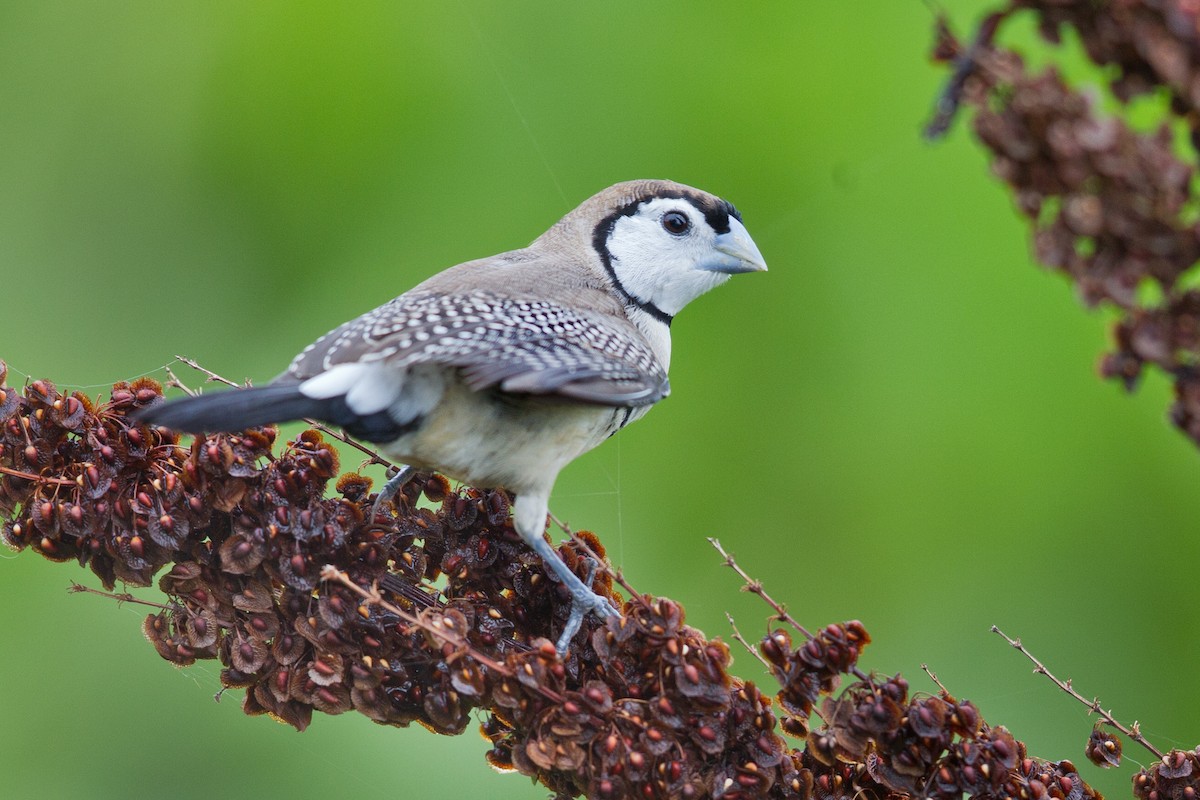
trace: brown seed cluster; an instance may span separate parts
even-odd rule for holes
[[[804,797],[809,783],[797,756],[775,732],[776,720],[769,701],[753,684],[731,677],[727,670],[731,658],[726,646],[685,625],[682,607],[668,600],[644,598],[626,605],[626,613],[593,632],[578,682],[551,682],[557,699],[534,695],[524,686],[542,684],[545,676],[560,677],[563,670],[548,642],[512,677],[501,681],[495,692],[495,711],[483,729],[494,745],[488,759],[496,767],[538,776],[560,795],[606,798]],[[586,767],[586,780],[580,780],[579,771]]]
[[[820,696],[830,694],[840,681],[840,676],[848,673],[855,667],[862,649],[871,639],[860,622],[852,621],[846,623],[830,625],[794,650],[791,637],[786,630],[777,629],[761,641],[760,650],[772,667],[773,675],[782,687],[779,696],[782,707],[786,714],[782,723],[784,730],[793,736],[802,737],[807,736],[809,719],[815,703]]]
[[[1071,770],[1026,758],[1023,747],[1001,728],[986,728],[972,705],[945,696],[908,699],[908,685],[898,676],[878,683],[855,666],[870,636],[858,621],[829,626],[794,646],[786,631],[773,631],[759,646],[782,688],[774,700],[730,672],[731,655],[726,645],[685,624],[683,607],[667,599],[634,595],[616,618],[587,620],[564,662],[551,644],[569,612],[570,598],[511,528],[509,496],[501,491],[453,487],[442,476],[423,474],[412,479],[387,511],[370,518],[374,499],[368,479],[349,472],[328,489],[339,468],[334,449],[314,430],[276,450],[273,427],[196,438],[186,447],[168,431],[138,424],[127,413],[160,400],[161,387],[149,380],[117,385],[104,403],[61,393],[45,380],[16,391],[0,382],[0,516],[8,545],[89,565],[105,585],[158,583],[170,602],[145,620],[144,633],[162,657],[178,665],[216,658],[225,688],[243,688],[246,714],[268,714],[303,731],[315,712],[334,714],[353,710],[386,725],[418,724],[440,734],[461,734],[479,717],[493,767],[532,776],[562,798],[879,798],[979,796],[1081,800],[1091,795]],[[604,559],[599,540],[587,533],[559,550],[579,574],[590,572],[587,550]],[[617,603],[607,571],[593,585]],[[822,697],[819,729],[809,734],[809,716]],[[858,679],[839,695],[834,694],[844,674]],[[789,744],[779,728],[798,736]]]
[[[974,704],[946,695],[909,697],[907,681],[898,675],[883,681],[860,681],[851,685],[839,696],[826,698],[820,706],[821,726],[809,734],[804,762],[814,773],[817,796],[870,798],[929,797],[950,800],[968,795],[983,800],[994,798],[1009,800],[1095,800],[1099,796],[1081,780],[1071,762],[1049,762],[1028,757],[1024,745],[1002,727],[987,727]]]
[[[1200,794],[1200,748],[1191,751],[1173,750],[1168,753],[1157,763],[1140,770],[1133,778],[1133,793],[1138,800],[1195,800]]]
[[[61,394],[50,381],[35,380],[21,393],[5,385],[6,366],[0,361],[0,467],[5,473],[0,484],[0,515],[7,519],[0,532],[4,542],[17,550],[29,547],[55,561],[76,560],[89,566],[108,589],[118,580],[136,587],[149,585],[155,572],[171,561],[176,542],[187,536],[197,513],[205,513],[201,502],[191,507],[185,497],[181,473],[186,454],[171,435],[133,424],[125,414],[160,398],[161,388],[151,380],[115,384],[108,401],[95,406],[83,393]]]
[[[1200,439],[1200,295],[1188,277],[1200,254],[1200,233],[1192,187],[1200,125],[1200,4],[1178,0],[1132,0],[1098,5],[1090,0],[1019,0],[988,19],[969,47],[961,47],[942,27],[934,57],[955,62],[955,75],[939,108],[971,107],[976,135],[992,155],[994,172],[1012,188],[1018,209],[1030,220],[1037,260],[1069,277],[1087,305],[1110,304],[1123,315],[1114,328],[1115,350],[1102,359],[1100,373],[1134,388],[1147,364],[1156,365],[1175,380],[1176,399],[1170,418],[1199,445]],[[1016,53],[997,47],[993,41],[1002,19],[1018,9],[1034,12],[1044,38],[1057,44],[1064,28],[1073,28],[1093,62],[1114,74],[1109,86],[1122,103],[1161,87],[1171,99],[1170,109],[1156,131],[1140,133],[1123,118],[1098,112],[1094,98],[1069,86],[1053,68],[1032,75]],[[1191,147],[1177,140],[1173,131],[1182,128],[1191,132]],[[940,118],[934,133],[945,127]]]
[[[809,735],[809,753],[831,767],[843,761],[865,762],[869,779],[892,791],[914,793],[933,779],[941,794],[951,795],[963,791],[973,793],[994,787],[980,785],[983,773],[1000,782],[1016,765],[1017,743],[1000,728],[981,736],[979,713],[971,703],[933,697],[908,698],[908,683],[898,675],[877,685],[861,682],[848,688],[840,697],[828,699],[821,707],[825,725]]]
[[[1124,0],[1106,3],[1101,7],[1091,0],[1015,0],[1014,10],[1028,9],[1036,14],[1040,32],[1046,40],[1056,44],[1060,42],[1064,28],[1072,28],[1077,32],[1089,58],[1098,65],[1116,68],[1111,84],[1115,95],[1124,102],[1162,86],[1168,89],[1176,113],[1185,114],[1200,107],[1200,6],[1192,0]],[[1200,120],[1192,119],[1193,132]]]

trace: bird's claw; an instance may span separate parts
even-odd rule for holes
[[[384,505],[395,497],[415,472],[414,467],[402,465],[388,480],[378,493],[372,506],[370,520],[373,521],[380,512]]]
[[[577,586],[568,586],[572,596],[570,614],[556,645],[556,650],[559,657],[564,659],[571,640],[579,630],[586,615],[590,612],[602,619],[619,614],[610,599],[601,595],[590,589],[599,564],[594,559],[588,558],[588,572],[585,580]]]

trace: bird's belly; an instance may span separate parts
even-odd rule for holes
[[[625,414],[623,409],[558,401],[550,398],[501,396],[469,390],[457,381],[449,382],[442,397],[414,431],[381,448],[392,458],[420,468],[435,470],[472,485],[488,487],[500,486],[516,492],[549,491],[559,471],[570,461],[600,443],[614,431]]]

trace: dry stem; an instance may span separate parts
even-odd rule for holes
[[[813,639],[813,635],[793,617],[789,613],[784,605],[775,601],[765,590],[760,582],[753,578],[740,567],[732,555],[727,552],[716,537],[708,537],[707,541],[718,551],[724,560],[725,565],[731,568],[743,581],[743,591],[747,591],[758,596],[775,611],[775,618],[790,625],[807,639]]]
[[[621,571],[613,568],[606,559],[602,558],[580,537],[565,523],[557,518],[554,514],[550,512],[549,517],[557,527],[561,529],[564,534],[574,542],[591,558],[597,563],[599,568],[606,573],[629,594],[630,599],[649,609],[649,605],[644,596],[629,583]]]
[[[38,482],[64,486],[73,486],[77,484],[74,481],[67,479],[44,476],[33,474],[2,466],[0,466],[0,472],[15,477]]]
[[[68,589],[68,593],[85,593],[92,594],[116,601],[119,605],[126,603],[148,606],[164,611],[171,611],[175,607],[141,599],[127,592],[119,593],[103,591],[86,586],[73,581]]]
[[[707,540],[723,557],[725,565],[731,568],[743,581],[742,589],[758,596],[775,612],[775,618],[790,625],[808,640],[815,637],[789,613],[784,605],[774,600],[765,590],[760,581],[751,577],[736,561],[734,557],[724,549],[719,540],[714,537],[708,537]],[[855,665],[849,672],[868,685],[874,686],[872,678]]]
[[[477,650],[465,639],[431,622],[419,615],[413,614],[383,599],[377,589],[369,591],[355,584],[347,574],[330,565],[325,565],[321,571],[321,579],[328,581],[337,581],[359,596],[370,605],[376,605],[428,633],[443,643],[451,645],[457,651],[469,656],[476,661],[491,670],[506,677],[514,677],[512,670],[504,663],[496,660]],[[538,692],[554,702],[562,702],[563,698],[547,687],[539,685]]]
[[[758,649],[752,646],[743,636],[737,626],[733,617],[730,613],[726,612],[725,615],[733,632],[733,638],[738,642],[752,655],[759,661],[768,672],[772,671],[773,667],[761,654]]]
[[[929,668],[927,664],[923,663],[919,666],[938,687],[943,696],[952,696],[947,689],[939,679],[937,675]]]
[[[1035,666],[1034,673],[1043,675],[1065,692],[1080,702],[1102,718],[1104,722],[1127,736],[1162,760],[1164,754],[1143,737],[1137,720],[1127,727],[1117,720],[1110,712],[1103,709],[1098,698],[1088,700],[1073,688],[1071,680],[1061,680],[1051,673],[1042,662],[1038,659],[1024,646],[1019,638],[1011,638],[993,624],[991,630],[1028,658]]]

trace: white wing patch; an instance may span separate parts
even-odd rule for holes
[[[405,382],[405,371],[378,364],[371,364],[364,369],[359,378],[346,395],[346,403],[351,410],[360,415],[370,415],[391,407],[399,397]]]
[[[347,394],[352,389],[369,367],[362,363],[342,363],[303,381],[299,388],[302,394],[313,399],[326,399]]]

